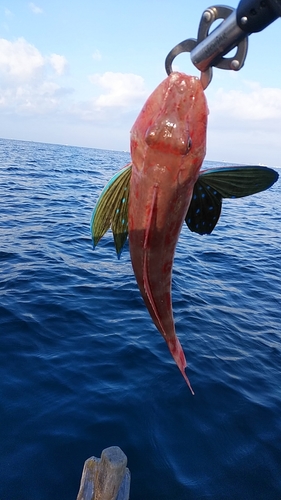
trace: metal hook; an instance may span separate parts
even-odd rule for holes
[[[186,52],[191,52],[196,46],[198,42],[194,39],[187,39],[174,47],[169,53],[166,58],[165,63],[165,68],[168,75],[173,71],[172,64],[175,58],[180,54]],[[210,67],[205,71],[201,73],[200,80],[204,90],[205,90],[211,81],[212,77],[212,68]]]
[[[236,12],[233,8],[219,5],[208,8],[205,10],[201,18],[198,30],[198,35],[197,39],[188,39],[175,46],[169,53],[165,61],[165,67],[168,75],[173,71],[172,67],[172,63],[176,56],[184,52],[190,52],[191,61],[201,72],[200,80],[204,89],[206,89],[212,79],[212,67],[215,66],[221,69],[226,69],[239,70],[243,65],[247,54],[248,44],[248,40],[245,32],[240,29],[236,21]],[[222,23],[210,33],[211,26],[217,19],[223,19]],[[222,57],[235,47],[237,47],[236,54],[232,57]]]

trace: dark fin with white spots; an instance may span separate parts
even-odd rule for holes
[[[222,203],[222,196],[214,189],[210,186],[206,186],[201,181],[201,175],[195,184],[192,198],[185,220],[187,225],[192,232],[196,232],[201,235],[206,234],[210,234],[214,228],[220,216]]]
[[[201,234],[210,234],[214,228],[220,216],[222,201],[223,198],[238,198],[254,194],[265,190],[272,186],[277,180],[279,176],[277,172],[267,167],[261,166],[237,166],[235,167],[224,167],[202,171],[195,185],[192,199],[185,219],[186,223],[191,231]]]
[[[130,164],[113,176],[102,191],[92,215],[91,224],[91,230],[94,248],[102,237],[107,231],[111,227],[113,233],[116,251],[119,259],[128,235],[128,211],[129,193],[131,172],[132,164]]]

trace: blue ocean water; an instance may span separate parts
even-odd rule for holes
[[[92,210],[103,186],[113,173],[129,161],[128,153],[16,141],[0,140],[0,500],[63,500],[76,498],[84,461],[92,455],[99,456],[104,448],[117,444],[126,453],[131,474],[131,500],[242,499],[281,499],[281,231],[281,180],[266,192],[238,200],[225,200],[220,221],[211,236],[199,236],[183,228],[175,257],[173,279],[173,304],[177,331],[188,361],[187,373],[196,394],[192,396],[143,304],[132,272],[127,246],[118,262],[111,234],[106,235],[93,252],[89,227]],[[205,166],[214,166],[215,162],[205,162]]]

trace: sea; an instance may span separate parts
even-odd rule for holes
[[[281,180],[266,191],[246,198],[224,200],[220,220],[211,235],[199,236],[183,226],[174,261],[172,292],[176,329],[187,359],[187,373],[195,393],[193,397],[173,360],[162,337],[156,329],[143,303],[133,274],[127,243],[119,261],[116,256],[112,235],[109,231],[93,251],[90,230],[91,214],[103,186],[116,171],[130,161],[129,153],[125,152],[9,140],[0,141],[0,500],[76,500],[84,461],[92,456],[100,457],[102,449],[118,445],[126,455],[131,476],[130,500],[281,500]],[[228,165],[222,162],[205,161],[204,168]]]

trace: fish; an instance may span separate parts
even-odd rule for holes
[[[103,190],[93,211],[91,222],[91,230],[94,249],[109,228],[112,229],[117,256],[119,259],[128,238],[131,262],[138,286],[147,309],[156,327],[166,341],[168,348],[192,394],[194,392],[186,373],[187,364],[184,352],[175,330],[171,295],[173,262],[176,247],[181,229],[185,224],[191,231],[202,235],[211,233],[219,220],[223,198],[237,198],[250,195],[268,189],[277,181],[278,175],[273,169],[263,166],[227,166],[202,170],[202,166],[206,152],[206,141],[208,108],[202,84],[197,77],[178,72],[172,72],[153,92],[144,105],[131,130],[131,162],[113,176]]]

